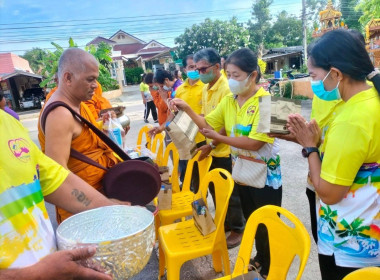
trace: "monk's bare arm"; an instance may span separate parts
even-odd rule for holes
[[[69,158],[70,154],[71,144],[73,138],[76,121],[72,115],[67,109],[62,107],[58,107],[51,112],[49,114],[46,121],[45,130],[45,154],[54,160],[67,169],[67,165]]]
[[[69,175],[59,188],[57,190],[45,197],[45,200],[51,203],[72,213],[78,213],[87,210],[102,206],[115,205],[121,203],[116,203],[110,200],[93,188],[80,178],[74,174],[70,173]]]

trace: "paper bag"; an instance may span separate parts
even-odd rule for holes
[[[260,274],[254,271],[251,271],[247,273],[230,279],[234,280],[261,280],[263,279]]]
[[[205,203],[202,198],[192,202],[192,208],[194,223],[195,225],[201,233],[201,234],[205,236],[215,231],[216,227],[213,219]]]
[[[166,166],[160,166],[159,169],[160,176],[161,178],[161,182],[169,183],[170,174],[169,173],[169,168]]]
[[[260,118],[259,123],[257,128],[257,132],[262,133],[273,133],[288,134],[290,133],[286,126],[289,114],[301,113],[301,100],[297,100],[279,97],[274,97],[269,95],[267,96],[259,97],[259,102]]]
[[[158,195],[158,209],[161,210],[170,210],[172,207],[172,186],[169,184],[163,184]]]
[[[166,126],[166,131],[169,135],[177,149],[181,160],[188,160],[192,159],[196,152],[197,147],[196,146],[195,137],[198,132],[198,128],[196,124],[192,120],[184,111],[179,111],[176,115],[174,119]]]

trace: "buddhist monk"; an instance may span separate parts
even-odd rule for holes
[[[97,119],[102,116],[100,116],[100,111],[104,109],[108,109],[112,107],[111,103],[105,98],[102,95],[102,88],[99,82],[97,81],[96,80],[97,86],[97,88],[95,89],[93,97],[89,100],[84,101],[84,102],[88,107],[92,113],[95,119]]]
[[[75,119],[68,109],[63,107],[58,107],[50,111],[46,110],[50,104],[56,101],[61,101],[67,104],[85,118],[95,124],[97,123],[91,111],[83,101],[91,100],[98,85],[97,80],[99,73],[98,63],[92,55],[78,48],[69,48],[63,52],[59,60],[58,73],[59,83],[57,89],[47,102],[40,115],[39,128],[39,139],[42,150],[49,156],[64,167],[70,170],[100,192],[102,192],[102,180],[106,171],[75,159],[70,156],[70,149],[73,148],[102,165],[106,167],[111,167],[119,161],[113,154],[112,150],[101,141],[87,126],[83,126],[79,121]],[[57,208],[57,218],[58,224],[68,217],[72,214],[60,208]],[[42,130],[41,126],[41,118],[46,117],[46,125]]]

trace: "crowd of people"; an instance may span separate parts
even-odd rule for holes
[[[239,49],[222,58],[216,50],[209,48],[200,50],[183,58],[183,70],[187,77],[183,82],[181,72],[157,71],[143,76],[140,86],[141,96],[145,107],[144,120],[147,124],[151,111],[154,122],[159,124],[149,131],[152,136],[165,130],[166,123],[174,119],[174,112],[182,110],[188,114],[199,128],[196,141],[201,160],[212,156],[211,169],[222,168],[232,172],[239,155],[264,162],[267,170],[265,184],[261,189],[236,182],[230,199],[225,222],[225,232],[230,231],[227,240],[228,249],[240,244],[246,221],[255,210],[268,204],[281,206],[283,185],[279,152],[281,144],[279,138],[298,143],[309,164],[309,187],[306,191],[310,204],[310,213],[313,237],[318,246],[319,262],[322,279],[341,279],[350,272],[362,267],[380,265],[380,120],[377,116],[380,109],[380,71],[374,68],[366,51],[361,35],[347,30],[336,30],[327,33],[309,47],[307,63],[314,95],[310,122],[297,114],[290,115],[287,125],[290,135],[265,134],[257,131],[260,115],[259,98],[270,94],[258,85],[261,75],[256,53],[246,48]],[[103,195],[102,182],[105,171],[74,158],[73,151],[81,153],[108,169],[121,161],[91,130],[76,119],[68,109],[54,104],[62,101],[95,125],[99,114],[99,107],[110,107],[96,91],[101,87],[97,81],[99,66],[94,57],[83,50],[71,48],[63,52],[58,67],[58,86],[41,111],[38,128],[42,153],[31,140],[26,130],[11,112],[4,112],[3,97],[0,96],[0,169],[0,204],[1,255],[0,262],[0,279],[112,279],[109,275],[81,266],[78,262],[95,254],[95,248],[56,252],[54,233],[44,205],[44,200],[56,205],[58,223],[75,213],[102,206],[129,203],[108,199]],[[270,270],[270,256],[268,234],[264,225],[260,225],[255,238],[256,255],[250,262],[265,279]],[[187,161],[182,159],[179,166],[180,180],[184,178]],[[199,182],[195,180],[192,187],[195,192]],[[216,186],[210,186],[210,192],[213,197]],[[166,135],[166,144],[172,140]]]

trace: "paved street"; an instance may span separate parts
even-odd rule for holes
[[[310,226],[309,207],[305,193],[306,185],[306,176],[308,168],[307,162],[301,155],[301,149],[299,145],[292,143],[281,141],[281,161],[283,180],[283,207],[294,213],[304,223],[310,234]],[[131,129],[127,137],[127,145],[133,146],[136,141],[138,132],[145,123],[143,121],[143,112],[144,108],[138,87],[132,85],[121,97],[111,101],[115,105],[122,105],[126,106],[128,115],[131,119]],[[220,274],[216,275],[212,268],[212,260],[208,257],[203,257],[187,263],[182,267],[180,279],[213,279],[222,275]],[[313,241],[309,259],[305,270],[302,279],[309,280],[317,280],[321,279],[319,272],[317,249]],[[141,279],[157,279],[158,271],[157,253],[154,251],[150,261],[143,271],[137,276],[133,278],[134,280]],[[37,133],[37,117],[22,120],[23,124],[27,127],[34,142],[38,144]],[[229,250],[232,270],[236,259],[238,248]],[[311,101],[303,102],[303,112],[304,116],[310,115]],[[291,268],[287,279],[295,279],[298,266],[294,265]],[[50,218],[54,221],[54,209],[50,206],[48,206]],[[150,119],[151,124],[154,122]]]

